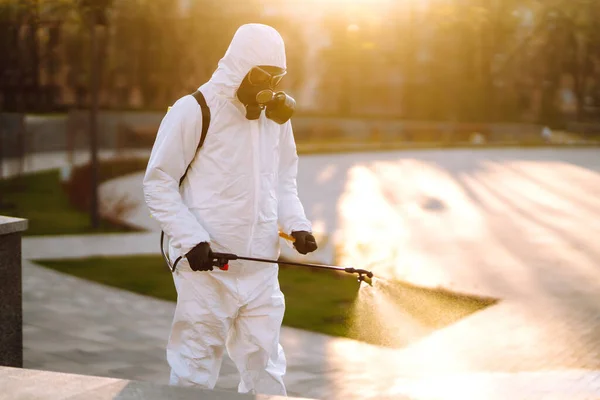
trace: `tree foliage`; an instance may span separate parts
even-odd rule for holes
[[[437,0],[428,6],[419,6],[419,2],[396,1],[386,12],[385,18],[373,25],[368,6],[351,15],[332,15],[326,25],[333,44],[324,51],[322,57],[327,90],[331,95],[326,104],[341,114],[354,115],[378,113],[410,119],[426,119],[460,121],[527,121],[559,124],[570,118],[585,119],[597,116],[600,51],[600,2],[596,0]],[[568,93],[573,93],[576,112],[570,111],[564,100]],[[366,44],[375,42],[375,48]]]

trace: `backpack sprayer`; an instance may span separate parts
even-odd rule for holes
[[[342,271],[347,273],[358,274],[358,282],[364,282],[372,286],[373,272],[362,269],[357,269],[350,267],[345,267],[317,264],[291,262],[249,257],[244,257],[229,253],[221,253],[213,252],[213,266],[217,267],[223,271],[227,271],[229,266],[229,261],[238,260],[242,260],[267,263],[273,263],[291,265],[311,268],[335,270]],[[184,256],[179,256],[172,265],[170,261],[166,255],[163,248],[164,232],[161,232],[161,252],[166,263],[173,273],[178,263]],[[293,237],[280,231],[279,236],[294,243],[295,239]]]

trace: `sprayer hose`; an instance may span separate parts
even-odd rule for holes
[[[167,266],[171,271],[172,272],[174,272],[176,267],[178,263],[182,258],[181,256],[177,258],[174,264],[171,264],[171,263],[168,257],[165,253],[164,248],[164,231],[161,231],[161,235],[160,242],[161,253],[165,262]]]

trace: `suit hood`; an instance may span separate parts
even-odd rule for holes
[[[236,91],[251,68],[257,65],[265,65],[286,68],[286,58],[284,41],[279,32],[272,27],[262,24],[251,23],[243,25],[237,30],[225,54],[218,63],[218,67],[208,82],[215,87],[219,93],[229,98],[235,98]]]

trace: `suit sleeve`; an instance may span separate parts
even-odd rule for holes
[[[312,231],[312,225],[305,215],[305,211],[299,198],[297,186],[298,157],[291,122],[288,122],[283,128],[283,133],[280,144],[279,185],[278,220],[280,227],[285,233],[289,234],[293,231]]]
[[[162,229],[171,239],[171,244],[184,255],[199,243],[204,242],[210,242],[210,236],[191,212],[183,201],[179,188],[179,182],[187,167],[194,157],[200,140],[202,120],[200,108],[193,96],[185,96],[177,101],[167,113],[161,122],[145,174],[143,182],[144,198],[152,216],[159,224]]]

